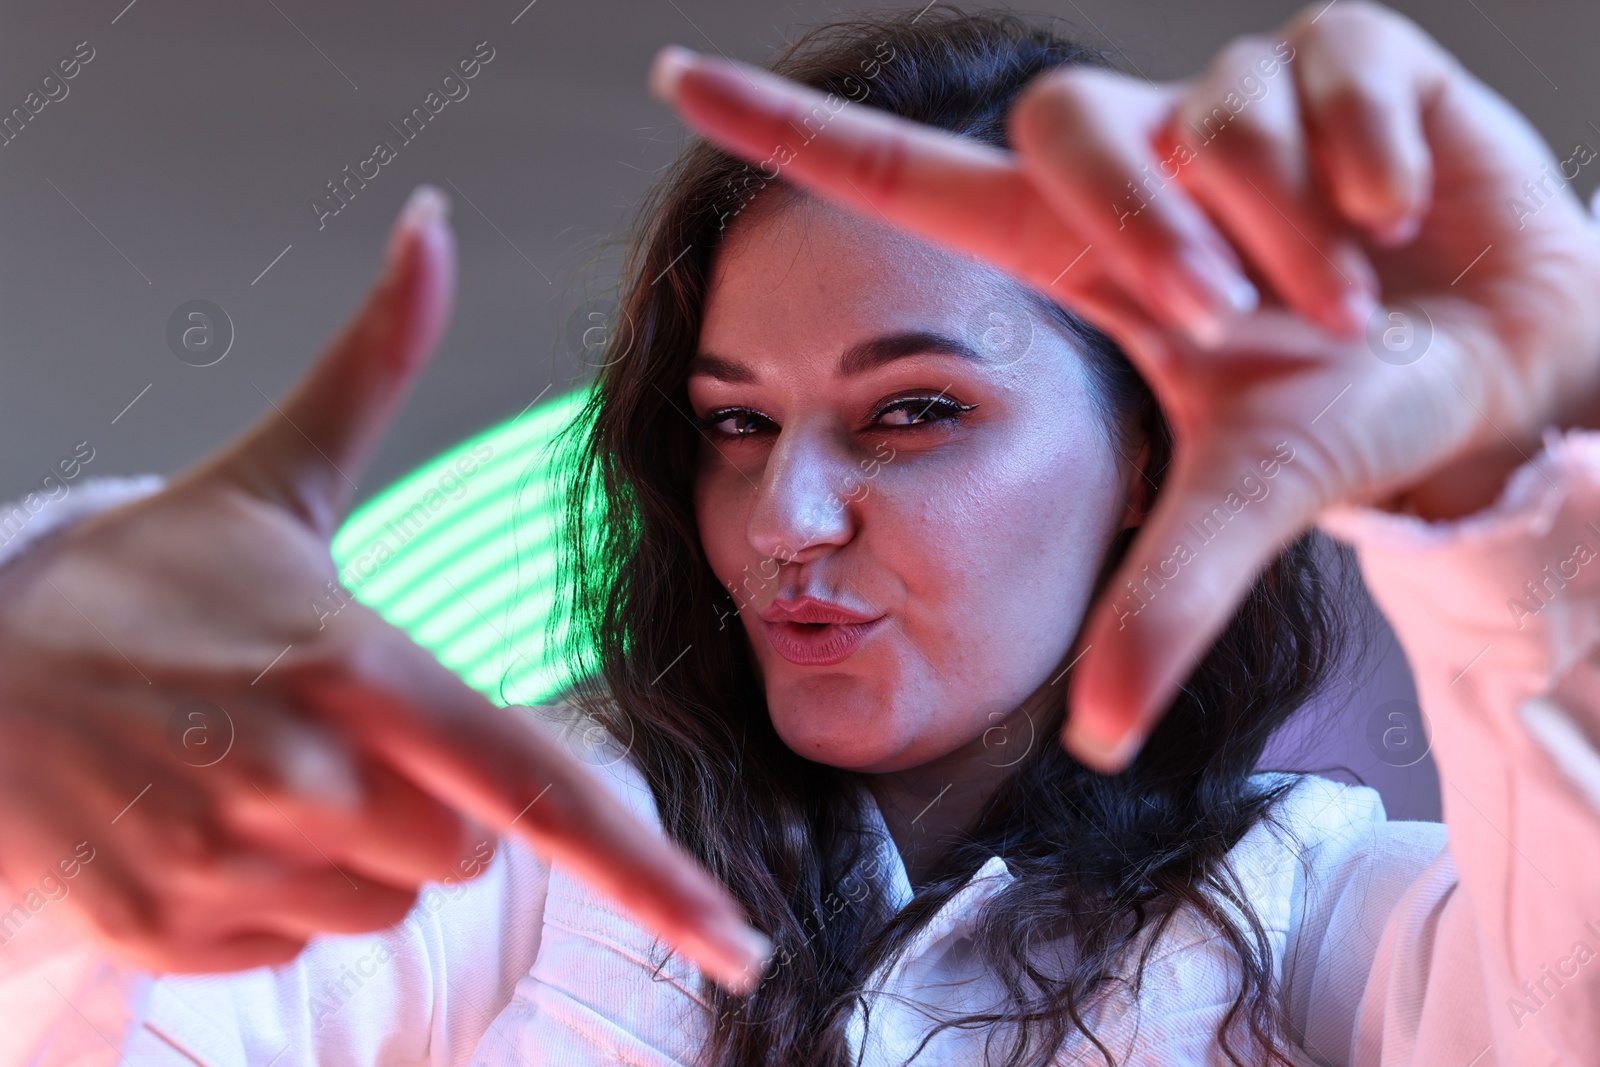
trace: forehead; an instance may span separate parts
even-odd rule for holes
[[[831,359],[860,338],[901,329],[937,328],[958,337],[989,313],[1038,317],[1020,284],[996,269],[896,229],[881,219],[867,218],[817,198],[784,190],[780,195],[754,201],[731,224],[714,260],[701,333],[701,349],[752,357],[770,353],[793,358],[813,354]]]

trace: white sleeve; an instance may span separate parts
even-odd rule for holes
[[[1393,626],[1412,666],[1439,770],[1448,847],[1414,878],[1388,911],[1350,1032],[1348,1062],[1356,1067],[1421,1067],[1425,1065],[1595,1064],[1600,1057],[1600,688],[1600,433],[1549,434],[1539,458],[1516,471],[1496,505],[1468,518],[1441,524],[1354,507],[1327,514],[1322,526],[1355,546],[1368,587]]]
[[[1282,975],[1284,1004],[1296,1043],[1320,1066],[1348,1067],[1351,1035],[1389,919],[1419,884],[1433,885],[1440,877],[1453,886],[1454,874],[1445,850],[1446,830],[1440,823],[1386,821],[1378,794],[1365,788],[1348,788],[1346,796],[1369,797],[1372,810],[1363,818],[1352,818],[1334,834],[1324,834],[1304,856],[1304,874],[1295,879]]]
[[[478,853],[483,869],[473,880],[427,885],[402,924],[367,935],[318,936],[289,964],[227,974],[157,977],[120,963],[66,921],[60,901],[71,880],[51,879],[48,895],[37,887],[0,884],[0,1067],[168,1067],[260,1067],[414,1065],[453,1067],[464,1064],[537,957],[550,875],[548,864],[516,841],[486,841]],[[87,479],[57,499],[34,496],[0,506],[0,567],[17,558],[32,543],[80,518],[157,491],[160,477]]]
[[[187,1067],[250,1067],[316,1064],[320,1067],[461,1067],[538,956],[549,866],[515,841],[499,841],[485,871],[471,881],[427,885],[404,921],[392,928],[368,934],[318,936],[289,964],[226,974],[154,977],[115,961],[45,910],[25,924],[0,952],[0,1065]]]
[[[90,477],[77,484],[63,483],[64,493],[57,497],[33,491],[19,498],[0,504],[0,567],[23,555],[27,548],[49,534],[89,515],[154,493],[163,487],[164,479],[159,475],[147,474],[133,477]]]

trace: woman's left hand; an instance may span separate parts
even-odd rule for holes
[[[1174,431],[1177,447],[1159,499],[1078,640],[1086,655],[1074,674],[1066,743],[1082,761],[1111,772],[1127,764],[1178,687],[1229,619],[1263,565],[1331,508],[1399,499],[1429,518],[1460,516],[1489,502],[1547,425],[1588,424],[1600,391],[1600,231],[1564,183],[1596,155],[1585,146],[1556,158],[1528,122],[1410,21],[1374,3],[1309,7],[1272,36],[1239,38],[1198,78],[1158,85],[1095,67],[1065,67],[1036,78],[1010,112],[1011,153],[822,95],[756,69],[671,50],[658,57],[653,83],[693,127],[729,151],[753,161],[781,160],[783,179],[995,264],[1038,288],[1115,338],[1153,388]]]

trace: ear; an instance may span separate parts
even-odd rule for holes
[[[1156,488],[1147,471],[1151,451],[1147,439],[1133,453],[1118,451],[1124,461],[1122,468],[1125,506],[1121,530],[1136,528],[1144,524],[1154,501]]]

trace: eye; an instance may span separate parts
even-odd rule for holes
[[[901,397],[880,407],[871,416],[875,425],[885,428],[915,428],[941,422],[954,422],[962,415],[976,408],[977,404],[962,404],[944,395]],[[726,407],[714,410],[697,419],[696,423],[702,431],[733,438],[749,438],[776,427],[771,419],[749,408]]]
[[[906,397],[892,401],[877,410],[874,414],[875,421],[881,420],[879,424],[890,427],[911,427],[946,421],[958,421],[961,416],[975,408],[977,404],[962,404],[942,395]],[[898,418],[884,418],[894,413]]]
[[[762,423],[771,425],[770,419],[748,408],[731,407],[715,410],[695,421],[702,431],[712,431],[721,436],[736,437],[747,437],[761,431],[762,426],[753,424]],[[731,428],[722,424],[733,424]]]

